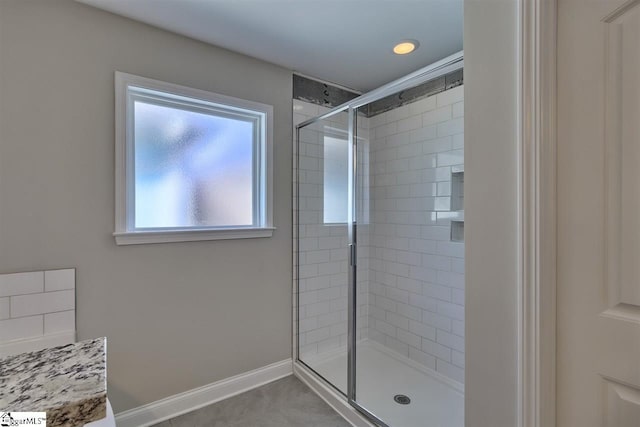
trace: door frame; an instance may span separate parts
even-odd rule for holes
[[[518,104],[519,162],[518,168],[519,240],[519,272],[518,405],[518,425],[522,427],[554,427],[556,422],[556,199],[556,77],[557,41],[557,0],[519,0]]]

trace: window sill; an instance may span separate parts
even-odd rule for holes
[[[113,233],[117,245],[126,245],[149,244],[180,242],[220,240],[272,237],[275,227],[266,227],[262,228],[241,228],[210,230],[185,230],[163,231],[146,231],[124,232],[117,232]]]

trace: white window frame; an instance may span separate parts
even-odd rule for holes
[[[115,230],[113,234],[118,245],[143,244],[211,240],[271,237],[274,231],[272,214],[273,176],[272,132],[273,126],[273,107],[269,105],[245,100],[120,72],[115,72]],[[212,227],[195,228],[191,227],[184,227],[153,229],[135,229],[134,224],[135,201],[134,197],[135,179],[134,171],[133,110],[132,96],[144,94],[145,91],[162,93],[162,97],[213,110],[218,109],[252,114],[256,116],[259,123],[256,139],[254,171],[257,177],[254,183],[254,226]]]

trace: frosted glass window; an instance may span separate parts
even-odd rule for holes
[[[158,105],[147,101],[134,100],[135,200],[135,228],[152,228],[250,226],[254,223],[253,155],[255,128],[255,122],[187,110],[173,106]]]
[[[348,212],[348,151],[349,145],[347,140],[331,137],[324,137],[324,223],[346,223]]]
[[[131,244],[255,237],[269,237],[273,231],[271,215],[271,163],[270,146],[272,115],[271,106],[121,73],[116,74],[116,243]]]

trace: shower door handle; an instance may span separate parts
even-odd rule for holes
[[[355,244],[350,244],[348,245],[349,249],[349,266],[352,267],[356,266],[356,248]]]

